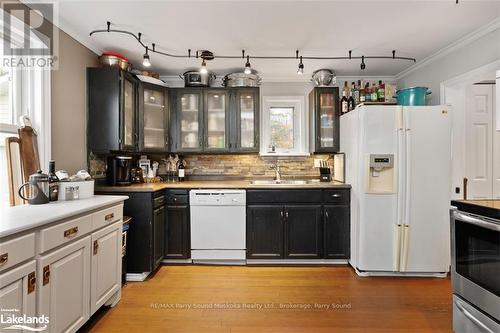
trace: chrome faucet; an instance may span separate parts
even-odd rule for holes
[[[281,181],[281,177],[280,168],[278,162],[278,160],[276,163],[271,166],[271,169],[275,170],[275,180],[276,182],[280,182]]]

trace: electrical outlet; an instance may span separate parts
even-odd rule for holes
[[[456,187],[455,189],[455,193],[458,194],[460,194],[460,187]]]

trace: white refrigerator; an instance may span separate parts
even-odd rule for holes
[[[450,240],[449,221],[451,169],[451,108],[447,106],[423,106],[417,107],[362,105],[340,117],[340,151],[345,153],[345,180],[352,185],[351,196],[351,264],[359,275],[381,275],[444,276],[450,269]]]

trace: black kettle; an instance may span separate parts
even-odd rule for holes
[[[28,201],[28,203],[33,205],[44,204],[49,202],[49,178],[47,174],[42,173],[39,169],[36,173],[29,176],[29,181],[21,186],[18,191],[19,196],[23,199]],[[23,193],[26,193],[24,189],[28,185],[28,195],[26,198]]]

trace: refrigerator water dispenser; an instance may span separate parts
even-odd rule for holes
[[[394,156],[393,154],[369,154],[368,166],[367,189],[367,193],[395,193],[395,187]]]

